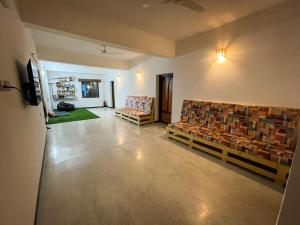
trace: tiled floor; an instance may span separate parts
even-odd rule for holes
[[[52,129],[48,131],[48,141],[41,190],[38,215],[38,225],[166,225],[274,225],[282,197],[281,188],[272,182],[195,150],[189,151],[187,147],[179,143],[167,139],[164,134],[164,125],[156,123],[139,128],[135,125],[126,121],[113,117],[111,109],[91,109],[96,113],[100,115],[99,119],[52,125]]]

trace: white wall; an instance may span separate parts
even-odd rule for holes
[[[282,4],[240,20],[178,43],[176,47],[177,53],[182,56],[172,59],[166,59],[154,57],[134,67],[118,81],[117,106],[121,108],[124,104],[125,95],[143,95],[156,96],[156,75],[173,72],[174,76],[173,104],[172,121],[174,122],[179,120],[182,101],[186,99],[199,99],[211,101],[252,104],[300,108],[300,28],[300,0],[289,0]],[[278,221],[278,225],[293,225],[300,224],[299,202],[300,198],[299,192],[300,186],[300,143],[296,153]],[[227,47],[227,60],[221,64],[216,62],[216,50],[223,47]],[[136,71],[142,71],[144,77],[140,80],[136,75]]]
[[[154,57],[134,67],[119,83],[118,99],[124,99],[127,94],[156,96],[156,75],[170,72],[174,73],[173,103],[172,122],[179,120],[182,103],[183,99],[200,99],[212,101],[291,107],[300,108],[300,92],[296,91],[300,86],[300,25],[300,18],[298,14],[300,7],[300,2],[292,0],[280,5],[203,34],[192,38],[189,43],[179,43],[178,49],[183,55],[174,59],[166,59]],[[216,50],[221,47],[227,47],[227,60],[221,64],[216,62]],[[138,70],[143,72],[143,78],[139,80],[135,73]],[[122,100],[117,103],[123,104]]]
[[[71,72],[48,71],[47,71],[48,77],[48,83],[55,83],[58,81],[57,78],[66,77],[74,77],[75,79],[74,84],[75,82],[75,91],[76,99],[74,100],[54,100],[52,96],[53,92],[55,95],[57,90],[52,87],[56,85],[49,85],[50,92],[50,96],[52,104],[53,109],[57,109],[57,104],[62,101],[73,104],[78,108],[89,107],[101,107],[103,106],[103,102],[105,98],[105,94],[104,85],[106,85],[106,81],[104,80],[105,76],[106,75],[100,74],[86,74]],[[83,98],[82,95],[81,87],[81,83],[78,79],[97,79],[102,81],[98,83],[99,93],[99,98]]]
[[[73,103],[77,107],[102,107],[105,100],[110,108],[112,106],[111,89],[111,85],[110,81],[112,81],[119,75],[128,73],[124,70],[110,69],[106,68],[94,67],[53,62],[47,61],[41,61],[43,66],[47,72],[48,79],[50,82],[54,82],[53,78],[72,76],[76,78],[76,100],[65,100],[65,102]],[[102,83],[99,83],[99,98],[82,98],[81,88],[81,84],[77,79],[100,79]],[[50,91],[50,97],[52,104],[53,109],[57,109],[57,105],[60,101],[53,101],[51,90]]]
[[[52,105],[50,96],[50,92],[48,84],[48,76],[47,72],[44,68],[41,62],[39,61],[38,60],[38,65],[40,73],[41,87],[42,89],[43,99],[46,109],[47,113],[48,111],[52,111]]]
[[[0,225],[33,225],[34,219],[43,154],[45,143],[46,132],[42,104],[37,107],[23,104],[21,95],[17,91],[13,90],[9,92],[0,92],[0,144],[1,142],[0,152]],[[4,9],[0,3],[0,25],[1,29],[0,42],[0,47],[1,51],[0,58],[0,79],[4,79],[10,81],[12,86],[21,87],[19,75],[23,76],[27,76],[26,69],[26,65],[30,57],[32,52],[35,52],[35,46],[29,30],[24,28],[14,5],[14,0],[7,0],[11,9]]]

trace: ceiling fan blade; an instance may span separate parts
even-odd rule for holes
[[[177,4],[183,5],[182,6],[194,11],[200,13],[206,10],[205,9],[205,8],[200,5],[196,2],[192,0],[181,0],[183,1],[179,1],[181,2]],[[175,1],[174,3],[176,4]]]
[[[120,52],[110,52],[110,50],[109,48],[108,50],[106,45],[100,45],[99,49],[101,53],[102,54],[106,55],[107,54],[119,54],[120,55],[124,53]]]

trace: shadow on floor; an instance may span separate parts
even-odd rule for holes
[[[272,189],[281,193],[285,192],[284,191],[284,187],[281,185],[270,179],[259,174],[257,174],[251,171],[237,165],[231,164],[232,163],[222,161],[221,159],[215,156],[209,154],[200,150],[196,149],[193,148],[192,150],[185,144],[175,140],[172,140],[168,138],[164,135],[163,135],[159,137],[170,142],[171,142],[175,145],[181,147],[183,151],[187,151],[204,158],[217,164],[227,169],[229,169],[254,181],[264,185]]]

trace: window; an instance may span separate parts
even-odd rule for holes
[[[98,83],[101,81],[97,80],[81,80],[81,84],[82,96],[84,98],[99,98],[99,90]]]

